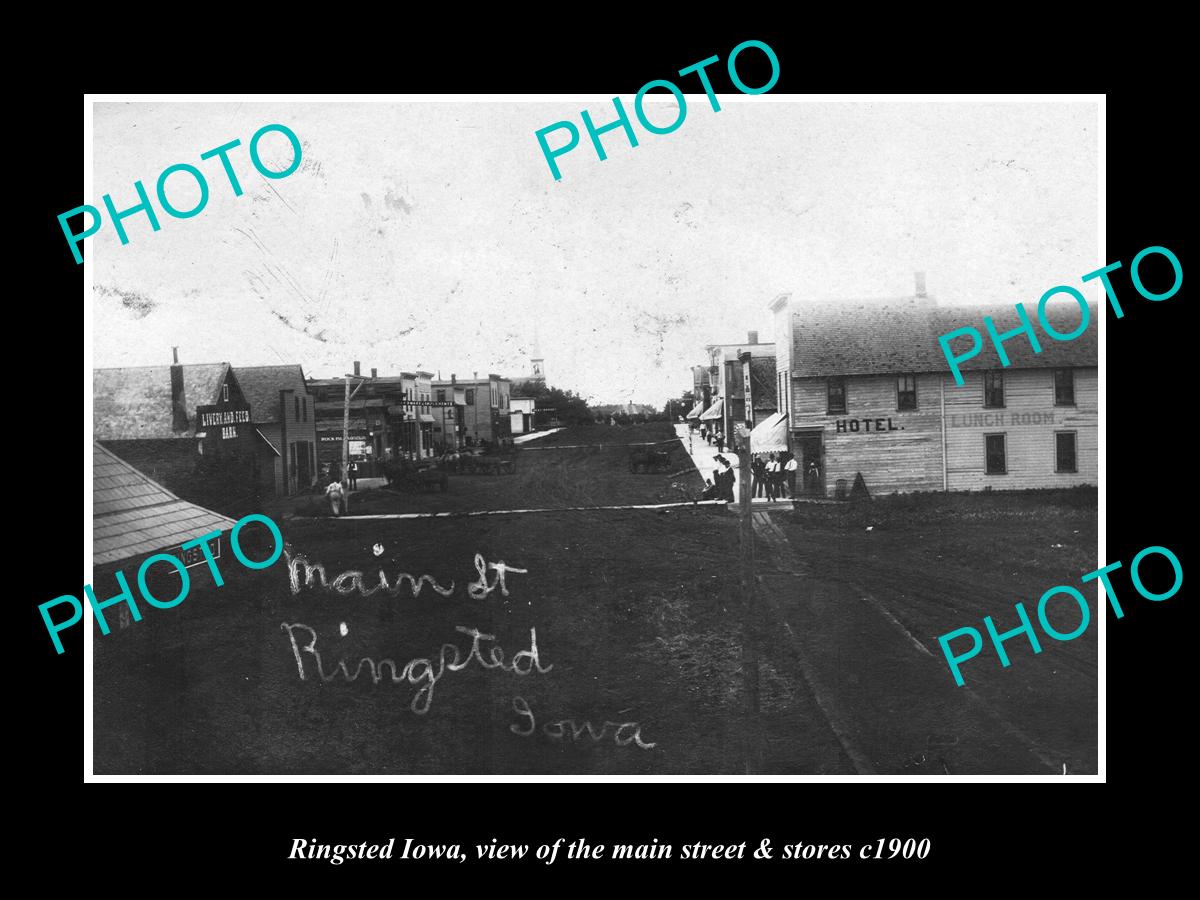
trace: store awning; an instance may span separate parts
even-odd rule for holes
[[[704,412],[699,417],[701,421],[718,419],[722,417],[723,411],[723,400],[719,399]]]
[[[419,416],[419,421],[422,423],[434,423],[435,419],[431,414],[425,413],[420,413]]]
[[[773,414],[754,428],[750,435],[750,453],[762,453],[775,452],[787,450],[788,417],[786,413]]]
[[[687,414],[685,418],[688,419],[698,419],[703,411],[703,405],[701,402],[697,402]]]

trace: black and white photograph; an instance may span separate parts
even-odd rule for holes
[[[713,94],[692,73],[642,96],[133,97],[98,95],[90,105],[90,175],[82,207],[60,224],[88,284],[91,578],[80,608],[88,655],[85,734],[89,778],[240,776],[775,776],[817,780],[1102,777],[1100,624],[1109,606],[1101,586],[1104,453],[1102,334],[1109,305],[1103,269],[1103,96],[809,97],[726,83]],[[1173,255],[1151,252],[1137,270],[1148,292],[1170,290]],[[66,601],[42,612],[53,642],[73,612]],[[1146,558],[1146,584],[1169,589],[1169,562]]]

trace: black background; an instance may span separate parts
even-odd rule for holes
[[[848,29],[729,27],[664,38],[633,25],[591,37],[587,28],[557,26],[550,10],[547,33],[524,42],[410,28],[393,43],[360,25],[301,50],[223,49],[231,64],[190,69],[104,70],[87,80],[93,90],[211,91],[584,92],[629,97],[644,83],[715,54],[723,61],[709,70],[717,93],[732,92],[723,65],[730,48],[750,37],[768,42],[780,57],[781,78],[771,93],[1107,91],[1107,259],[1126,264],[1113,278],[1127,314],[1120,321],[1107,312],[1107,560],[1126,563],[1113,578],[1127,615],[1107,615],[1107,785],[1078,785],[1064,793],[1033,784],[726,784],[692,781],[668,784],[465,784],[84,785],[82,779],[82,627],[63,635],[67,653],[55,656],[36,605],[60,594],[80,594],[78,497],[90,491],[77,462],[90,443],[74,416],[91,399],[82,360],[82,276],[59,229],[56,214],[97,198],[83,196],[80,171],[82,92],[68,83],[27,98],[26,123],[38,134],[16,188],[25,194],[9,245],[19,293],[8,295],[18,324],[9,382],[37,405],[27,410],[10,394],[10,486],[19,495],[35,489],[34,503],[17,502],[6,545],[19,575],[10,603],[22,625],[28,659],[10,670],[28,709],[8,734],[10,776],[28,796],[21,814],[28,851],[62,862],[81,854],[93,878],[166,878],[238,886],[237,873],[254,872],[334,888],[378,874],[401,889],[412,874],[458,892],[475,882],[445,882],[449,874],[500,875],[506,892],[548,875],[572,890],[588,889],[609,874],[631,892],[665,874],[762,889],[914,878],[927,889],[959,891],[998,880],[1014,890],[1042,884],[1033,872],[1170,858],[1173,828],[1161,820],[1192,773],[1184,732],[1190,730],[1188,587],[1161,604],[1138,598],[1128,580],[1128,561],[1149,544],[1170,547],[1189,571],[1184,535],[1193,452],[1185,288],[1161,304],[1145,301],[1130,286],[1128,262],[1147,245],[1169,246],[1188,270],[1183,230],[1184,186],[1193,184],[1178,131],[1184,108],[1153,54],[1118,69],[1106,44],[1015,29],[1013,40],[937,40],[919,27],[862,42]],[[924,862],[567,863],[440,867],[407,863],[287,863],[287,852],[296,836],[340,843],[402,841],[531,844],[583,837],[594,843],[741,843],[781,843],[872,844],[880,838],[930,837],[934,850]],[[751,50],[739,58],[739,71],[750,86],[766,82],[760,54]],[[971,874],[962,881],[930,881],[952,869]],[[1084,60],[1104,56],[1112,70],[1088,69]],[[746,880],[754,875],[795,875],[795,881]],[[700,119],[665,139],[684,141]],[[338,50],[371,40],[371,53]],[[1061,284],[1077,284],[1081,273],[1063,272]]]

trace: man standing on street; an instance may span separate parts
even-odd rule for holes
[[[331,511],[334,516],[340,516],[342,510],[344,498],[344,490],[341,481],[332,481],[325,490],[325,493],[330,502],[331,507]]]
[[[777,499],[780,483],[780,465],[776,458],[775,453],[770,453],[766,464],[767,496],[768,501],[773,501]]]
[[[787,481],[789,496],[796,497],[796,475],[798,468],[798,464],[795,456],[789,453],[787,461],[784,466],[784,469]]]

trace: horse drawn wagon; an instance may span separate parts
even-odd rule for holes
[[[629,455],[629,469],[631,473],[641,474],[650,473],[660,473],[668,471],[670,467],[671,451],[667,449],[646,449],[633,450]]]

